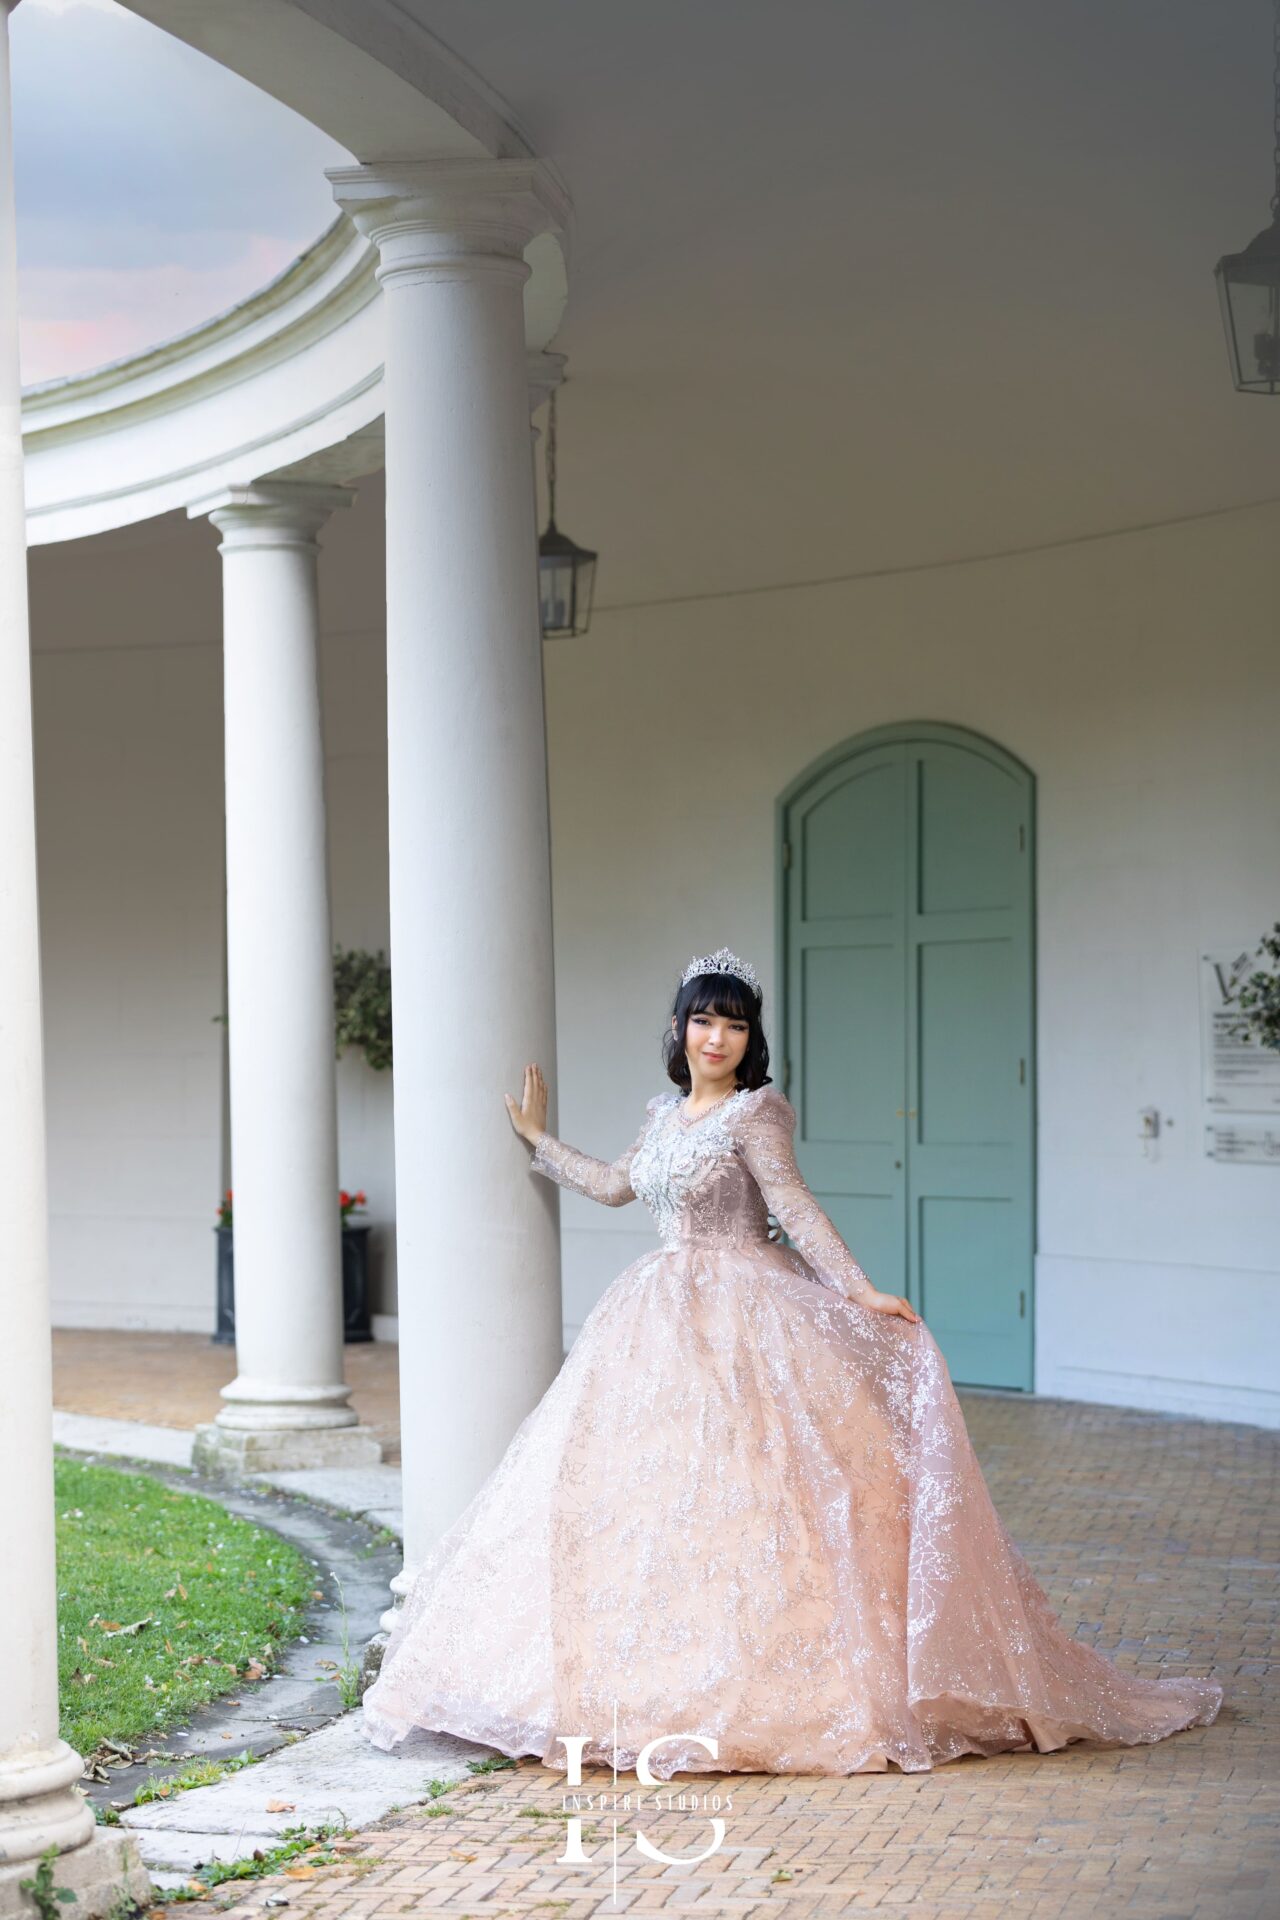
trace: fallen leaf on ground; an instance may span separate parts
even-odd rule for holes
[[[275,1813],[296,1811],[296,1803],[289,1802],[281,1799],[274,1799],[267,1802],[265,1806],[266,1811]]]

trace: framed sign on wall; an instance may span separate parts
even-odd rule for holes
[[[1249,1037],[1236,1000],[1241,983],[1259,966],[1261,956],[1245,943],[1234,948],[1224,947],[1200,955],[1200,991],[1205,1153],[1216,1160],[1241,1164],[1280,1164],[1280,1054]]]

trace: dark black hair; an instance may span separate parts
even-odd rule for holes
[[[749,1023],[748,1045],[736,1072],[737,1086],[751,1090],[769,1083],[769,1050],[762,1023],[762,996],[739,976],[717,972],[696,975],[678,988],[671,1013],[677,1024],[673,1033],[669,1022],[663,1045],[663,1057],[668,1077],[687,1093],[692,1086],[685,1042],[687,1020],[691,1014],[713,1011],[727,1018],[745,1020]]]

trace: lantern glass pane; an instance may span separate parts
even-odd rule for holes
[[[1217,275],[1224,326],[1228,343],[1233,380],[1238,390],[1268,394],[1280,393],[1280,260],[1250,260],[1247,254],[1228,257],[1220,264]]]
[[[555,635],[574,632],[574,569],[571,561],[563,555],[543,555],[539,563],[540,594],[543,632]]]
[[[575,632],[586,633],[590,623],[597,556],[593,553],[585,556],[578,564],[575,609]]]

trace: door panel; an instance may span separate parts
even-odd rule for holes
[[[936,740],[908,743],[908,992],[907,1037],[908,1282],[911,1298],[927,1321],[957,1382],[1009,1387],[1031,1386],[1030,1299],[1031,1267],[1030,1125],[1029,836],[1023,784],[1001,765],[967,747]]]
[[[917,1202],[919,1261],[928,1278],[928,1297],[937,1298],[941,1306],[920,1308],[936,1341],[943,1351],[953,1380],[962,1384],[1015,1387],[1031,1385],[1024,1377],[1027,1322],[1018,1315],[1021,1250],[1015,1210],[1009,1201],[996,1197],[978,1199],[952,1194],[923,1195]]]
[[[905,820],[902,752],[866,756],[866,763],[851,767],[843,780],[818,792],[801,816],[802,914],[812,928],[843,919],[862,925],[878,915],[898,924],[904,899],[901,840]]]
[[[808,1184],[867,1271],[898,1272],[906,1263],[905,1167],[899,1093],[903,1080],[905,876],[900,855],[906,820],[903,753],[896,748],[864,756],[809,791],[793,823],[799,909],[788,924],[788,1064],[783,1083],[797,1106],[797,1157]]]
[[[919,910],[929,915],[1013,905],[1015,885],[1006,830],[1006,805],[1013,796],[1011,778],[987,760],[965,749],[934,744],[916,749],[915,785],[920,863],[918,893]]]
[[[919,1064],[916,1137],[921,1144],[1007,1145],[1018,1119],[1015,1113],[1016,1069],[1008,1026],[1011,960],[1009,940],[944,937],[920,937],[916,949]]]
[[[835,760],[784,803],[784,835],[792,858],[783,889],[783,961],[791,1097],[798,1112],[797,1155],[806,1178],[860,1262],[883,1289],[905,1293],[924,1315],[958,1383],[1031,1387],[1031,1287],[1034,1241],[1033,987],[1030,776],[990,744],[937,723],[893,730]]]

